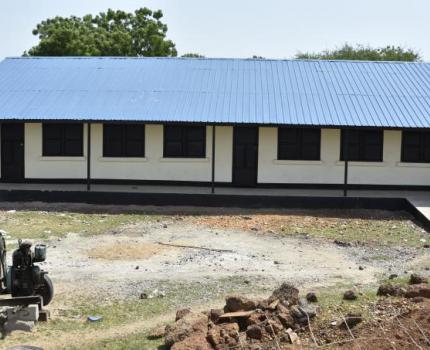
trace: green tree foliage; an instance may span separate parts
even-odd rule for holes
[[[181,56],[181,57],[186,58],[203,58],[206,56],[196,53],[186,53]]]
[[[340,48],[333,50],[328,50],[318,53],[298,53],[295,58],[298,59],[313,59],[336,60],[355,60],[378,61],[420,61],[421,59],[420,54],[411,49],[407,49],[397,46],[389,46],[377,48],[372,48],[368,46],[360,45],[353,46],[346,44]]]
[[[81,18],[74,16],[68,18],[60,17],[44,20],[33,30],[33,34],[39,37],[39,43],[28,51],[24,55],[37,56],[176,56],[177,52],[173,41],[166,39],[167,27],[161,20],[163,16],[162,11],[152,11],[147,8],[141,8],[132,13],[117,11],[109,9],[106,13],[103,12],[95,16],[87,15]]]

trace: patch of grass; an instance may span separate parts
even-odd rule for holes
[[[122,337],[113,339],[104,340],[91,345],[85,347],[86,350],[102,350],[100,349],[109,350],[167,350],[167,347],[163,345],[165,339],[149,340],[146,333],[138,333],[126,337]],[[79,349],[75,347],[67,347],[66,349],[70,350]]]
[[[47,323],[39,323],[33,334],[18,334],[6,339],[3,344],[11,346],[18,343],[37,343],[38,338],[48,339],[52,337],[57,338],[64,334],[70,336],[70,332],[76,332],[77,336],[91,332],[98,334],[106,333],[119,327],[130,325],[135,322],[148,321],[148,326],[152,329],[151,321],[160,316],[170,313],[174,314],[175,310],[185,307],[196,307],[208,304],[208,308],[213,307],[227,295],[231,293],[245,293],[250,291],[248,279],[243,276],[233,276],[216,280],[210,279],[203,281],[176,283],[168,281],[160,281],[150,289],[165,290],[166,297],[141,300],[141,299],[114,302],[109,304],[102,304],[80,299],[72,309],[63,310],[61,317],[54,318]],[[162,343],[158,341],[148,341],[144,333],[148,329],[140,329],[136,335],[117,338],[111,341],[108,336],[94,344],[94,347],[84,347],[88,349],[155,349]],[[253,281],[252,294],[266,293],[270,287],[264,287],[264,281]],[[85,319],[90,315],[97,315],[102,316],[102,320],[97,322],[89,322]],[[143,344],[148,347],[138,347]],[[173,314],[170,321],[174,321]]]
[[[429,240],[429,234],[422,228],[414,223],[411,217],[407,213],[399,212],[394,212],[390,216],[376,217],[369,216],[364,213],[362,218],[353,217],[353,215],[349,218],[345,215],[337,218],[333,217],[325,218],[309,218],[305,217],[300,221],[280,227],[280,232],[284,234],[290,234],[303,235],[334,240],[339,240],[347,242],[358,242],[371,243],[381,245],[405,245],[415,247],[424,245],[422,239]]]
[[[13,213],[4,212],[0,212],[0,229],[4,230],[12,238],[45,239],[53,236],[57,237],[61,237],[70,232],[88,235],[95,235],[116,229],[121,226],[138,222],[155,220],[160,217],[137,214],[87,214],[68,212],[42,211],[26,211],[17,211]]]

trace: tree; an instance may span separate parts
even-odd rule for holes
[[[421,55],[411,49],[406,49],[399,46],[389,46],[377,48],[372,48],[369,46],[359,45],[353,46],[346,44],[340,48],[333,50],[326,50],[319,53],[299,53],[294,57],[297,59],[313,59],[336,60],[356,60],[379,61],[421,61]]]
[[[186,53],[181,56],[181,57],[186,58],[203,58],[206,56],[196,53]]]
[[[33,35],[39,36],[39,43],[23,54],[33,56],[176,56],[177,52],[173,41],[166,39],[167,27],[161,20],[163,15],[161,10],[153,11],[147,8],[141,8],[132,13],[127,13],[123,11],[115,11],[110,9],[95,16],[87,15],[81,18],[74,16],[68,18],[60,17],[44,20],[33,31]]]

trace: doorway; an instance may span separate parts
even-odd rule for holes
[[[258,156],[258,127],[235,127],[233,134],[233,185],[241,187],[252,187],[256,186],[257,182]]]
[[[6,123],[1,125],[1,177],[2,181],[19,182],[24,180],[24,123]]]

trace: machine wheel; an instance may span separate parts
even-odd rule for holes
[[[44,284],[42,288],[38,290],[36,294],[42,296],[43,300],[43,304],[44,306],[48,305],[51,301],[54,295],[54,289],[53,284],[50,278],[46,273],[43,277],[43,280]]]

